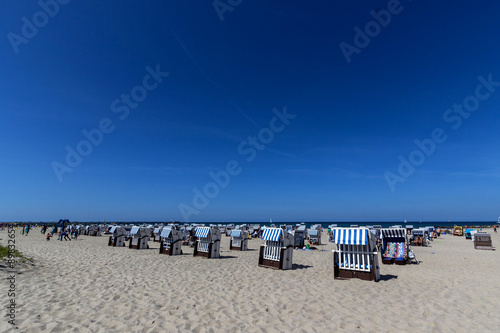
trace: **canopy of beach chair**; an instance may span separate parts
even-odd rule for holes
[[[171,234],[172,230],[171,228],[164,228],[161,230],[160,237],[169,238],[170,234]]]
[[[206,238],[210,232],[210,227],[196,227],[195,232],[195,236],[198,237],[202,238]]]
[[[283,231],[283,229],[279,228],[265,228],[262,234],[262,239],[268,241],[279,241],[282,233]]]
[[[354,245],[368,245],[368,229],[364,228],[336,228],[335,231],[335,244]]]

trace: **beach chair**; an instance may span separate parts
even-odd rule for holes
[[[420,228],[418,229],[414,229],[412,230],[412,234],[411,243],[416,246],[428,246],[428,230],[424,228]]]
[[[308,233],[309,240],[312,244],[313,245],[321,245],[321,234],[320,230],[314,229],[309,229],[307,233]]]
[[[129,248],[134,249],[147,249],[149,248],[148,244],[150,233],[150,229],[145,227],[139,227],[135,226],[131,228],[130,233]]]
[[[195,242],[193,256],[198,256],[208,258],[220,258],[220,245],[221,235],[220,230],[216,227],[196,227],[195,232],[195,236],[197,239]]]
[[[307,236],[307,232],[306,227],[305,225],[300,225],[293,231],[294,239],[294,247],[302,249],[304,246],[304,240],[305,240]]]
[[[412,225],[406,225],[405,227],[407,234],[407,235],[411,235],[413,233],[411,233],[414,228],[414,226]]]
[[[465,238],[468,239],[472,239],[472,232],[475,230],[471,228],[466,228],[464,234],[465,232]]]
[[[382,264],[391,264],[395,263],[400,265],[404,265],[408,263],[409,259],[408,255],[409,249],[408,239],[406,233],[406,229],[402,228],[391,228],[387,229],[381,229],[381,246]]]
[[[159,254],[166,254],[171,256],[174,255],[178,255],[182,254],[181,244],[183,237],[182,233],[178,230],[174,228],[168,227],[163,227],[159,236],[160,236],[161,240],[160,241],[160,245]]]
[[[108,231],[111,235],[108,242],[108,246],[119,247],[124,247],[125,245],[125,240],[126,230],[122,227],[112,226]]]
[[[161,236],[160,236],[162,229],[161,227],[157,227],[153,229],[153,234],[152,239],[153,237],[153,242],[160,242],[161,240]]]
[[[332,251],[334,254],[334,279],[358,278],[364,280],[379,282],[380,278],[380,271],[378,259],[378,254],[376,240],[372,233],[367,228],[361,227],[354,228],[336,228],[334,231],[336,249]]]
[[[454,226],[453,235],[456,236],[463,236],[463,232],[464,228],[463,226]]]
[[[485,232],[478,232],[474,233],[474,248],[480,250],[493,250],[492,244],[491,235]]]
[[[262,267],[287,270],[285,269],[290,269],[294,266],[292,262],[293,256],[294,236],[290,233],[280,228],[265,228],[262,233],[262,238],[265,242],[260,248],[258,265]]]
[[[244,251],[248,250],[248,232],[244,230],[232,230],[230,234],[231,237],[230,242],[230,250]]]

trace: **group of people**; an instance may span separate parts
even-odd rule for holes
[[[67,241],[71,241],[71,239],[70,234],[75,239],[77,239],[78,235],[78,231],[76,229],[72,228],[61,228],[58,233],[58,229],[55,225],[51,231],[52,232],[47,232],[48,227],[46,225],[42,226],[41,233],[43,234],[47,233],[46,236],[46,240],[48,241],[57,233],[58,240],[63,241],[63,240]]]

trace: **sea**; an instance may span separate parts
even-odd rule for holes
[[[372,221],[354,221],[344,222],[340,221],[322,222],[307,222],[285,221],[251,222],[253,221],[244,222],[240,221],[236,222],[204,222],[202,221],[187,223],[176,221],[105,221],[81,222],[75,221],[70,221],[71,224],[117,224],[140,225],[153,225],[173,223],[178,223],[182,225],[187,224],[203,224],[207,226],[214,225],[225,225],[229,224],[240,225],[253,225],[257,224],[261,226],[269,226],[273,223],[275,226],[290,225],[294,226],[303,223],[309,228],[313,225],[320,225],[324,228],[327,228],[331,225],[335,225],[338,227],[363,226],[371,226],[378,225],[386,228],[397,225],[401,225],[403,227],[410,225],[416,228],[431,226],[436,227],[470,226],[471,227],[483,227],[496,225],[500,222],[494,221],[412,221],[400,222],[394,221],[390,222]],[[41,225],[45,224],[52,225],[57,223],[55,222],[44,222],[24,221],[22,222],[12,222],[10,223],[23,224],[36,224]]]

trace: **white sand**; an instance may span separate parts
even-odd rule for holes
[[[18,289],[16,322],[18,327],[15,332],[351,332],[498,332],[500,327],[500,268],[499,251],[474,250],[472,242],[463,237],[443,236],[431,243],[431,247],[412,247],[421,265],[381,265],[382,281],[377,283],[355,279],[347,280],[333,280],[333,243],[320,246],[324,251],[294,251],[294,270],[282,271],[257,267],[259,240],[250,240],[248,252],[229,251],[229,237],[222,236],[221,259],[193,258],[191,248],[183,246],[184,255],[173,257],[158,254],[159,243],[150,242],[151,250],[141,250],[107,247],[108,237],[81,236],[78,240],[60,242],[54,238],[48,242],[36,228],[27,237],[16,234],[17,247],[26,255],[34,258],[35,267],[20,267],[16,283]],[[6,313],[8,283],[1,283],[2,312]],[[494,246],[500,246],[500,236],[489,229]],[[9,329],[8,318],[2,314],[1,333]],[[6,245],[6,230],[0,232],[1,243]]]

